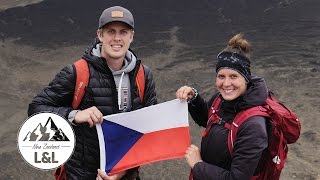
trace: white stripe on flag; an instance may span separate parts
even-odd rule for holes
[[[102,128],[100,124],[97,124],[96,127],[98,135],[99,143],[100,151],[100,155],[101,159],[102,159],[104,160],[100,160],[100,167],[103,172],[105,171],[106,164],[105,157],[105,142],[103,137],[104,137],[103,135]]]
[[[104,116],[104,119],[132,129],[142,133],[147,133],[167,129],[181,127],[185,127],[189,126],[188,119],[188,106],[186,101],[182,101],[178,99],[173,100],[169,101],[163,103],[151,106],[141,109],[135,111],[117,114],[106,116]]]

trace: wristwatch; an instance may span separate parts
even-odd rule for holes
[[[194,92],[194,96],[189,100],[189,102],[192,101],[197,98],[198,94],[198,91],[194,88],[192,86],[192,91]]]

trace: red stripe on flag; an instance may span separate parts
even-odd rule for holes
[[[143,135],[126,154],[109,173],[112,174],[126,170],[135,167],[142,165],[147,164],[158,161],[171,159],[184,157],[186,149],[190,146],[190,136],[189,127],[181,127],[177,128],[173,128],[149,133]]]

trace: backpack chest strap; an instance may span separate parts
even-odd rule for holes
[[[215,98],[212,104],[212,105],[209,110],[208,115],[209,118],[208,119],[206,128],[202,133],[202,137],[206,137],[211,128],[214,124],[222,125],[226,128],[230,130],[231,126],[230,124],[225,122],[222,118],[219,117],[218,113],[220,108],[221,100],[220,96],[216,97],[218,98]]]

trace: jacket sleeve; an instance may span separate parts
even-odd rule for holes
[[[150,68],[144,65],[145,76],[146,80],[145,78],[146,83],[145,85],[144,102],[144,106],[148,106],[157,104],[157,100],[155,88],[155,84],[152,72],[151,72]]]
[[[47,111],[45,112],[51,112],[56,113],[68,119],[68,115],[71,110],[72,112],[72,103],[73,95],[74,91],[75,79],[74,69],[72,65],[67,65],[61,70],[49,84],[49,85],[42,90],[39,94],[35,96],[31,103],[29,104],[28,113],[28,117],[36,113]]]
[[[188,109],[190,114],[193,119],[199,126],[206,127],[208,119],[208,110],[210,106],[209,105],[199,94],[196,98],[197,99],[192,100],[188,105]],[[211,99],[209,103],[213,101]]]
[[[226,169],[204,162],[200,162],[195,165],[193,169],[193,176],[195,180],[199,179],[204,180],[211,179],[222,180],[240,180],[247,179],[249,180],[251,176],[253,176],[263,152],[268,146],[268,138],[266,126],[266,118],[259,116],[254,116],[242,125],[238,131],[237,138],[234,144],[232,161],[230,170]],[[210,153],[209,151],[205,153]]]

